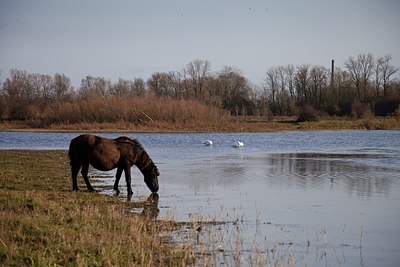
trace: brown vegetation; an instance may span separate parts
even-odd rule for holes
[[[344,62],[345,70],[338,68],[330,70],[322,66],[314,66],[307,64],[296,66],[292,65],[273,67],[266,72],[265,84],[261,86],[254,85],[237,69],[227,66],[217,73],[211,73],[209,61],[195,60],[189,63],[181,72],[173,71],[153,74],[147,81],[137,78],[130,80],[119,79],[116,83],[102,77],[85,76],[79,88],[74,89],[71,85],[70,79],[63,74],[48,75],[40,74],[32,74],[19,70],[11,70],[9,75],[0,88],[0,120],[4,123],[15,122],[36,128],[58,128],[69,129],[78,125],[105,125],[110,124],[138,131],[152,129],[157,131],[225,131],[236,128],[237,117],[245,117],[264,118],[270,122],[274,116],[299,116],[299,121],[317,120],[323,117],[331,116],[352,117],[360,119],[369,119],[375,116],[387,117],[397,115],[400,105],[400,83],[396,76],[398,69],[391,65],[391,56],[375,58],[372,54],[361,54],[355,58],[351,57]],[[254,130],[254,125],[242,124],[238,129],[249,127],[249,131]],[[268,130],[268,126],[261,129]]]
[[[309,105],[307,105],[299,109],[299,113],[297,117],[297,122],[308,122],[317,121],[319,120],[319,116],[317,111],[311,106]]]
[[[153,96],[145,96],[141,97],[133,96],[126,98],[119,96],[102,97],[104,96],[95,95],[86,100],[81,99],[72,103],[65,103],[58,106],[53,109],[49,109],[44,113],[42,123],[46,126],[56,124],[103,123],[110,123],[114,122],[127,123],[135,125],[166,125],[173,124],[187,126],[194,124],[201,126],[214,125],[222,123],[227,118],[227,114],[218,108],[210,107],[193,100],[179,100],[168,98],[161,98]]]

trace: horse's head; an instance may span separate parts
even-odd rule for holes
[[[144,173],[144,180],[149,189],[154,193],[158,191],[159,189],[158,177],[160,174],[156,166],[154,165],[150,170]]]

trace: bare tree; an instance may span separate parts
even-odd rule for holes
[[[73,88],[72,89],[70,78],[69,78],[63,74],[56,73],[54,76],[53,80],[53,84],[55,95],[55,99],[56,103],[59,103],[64,102],[70,99]]]
[[[295,72],[295,68],[293,65],[289,64],[285,67],[285,69],[286,81],[290,95],[291,98],[294,98],[295,93],[294,90],[295,89],[294,84]]]
[[[222,108],[229,110],[236,116],[241,115],[247,115],[247,106],[249,98],[250,93],[250,89],[249,84],[246,78],[242,75],[240,71],[235,68],[229,66],[225,66],[218,76],[219,85],[222,89],[221,98],[222,96]]]
[[[132,89],[133,86],[132,81],[120,78],[119,78],[118,82],[114,84],[111,85],[110,90],[110,94],[116,96],[128,97],[131,93]]]
[[[313,66],[310,71],[309,75],[310,85],[309,84],[311,101],[313,103],[315,107],[321,108],[321,107],[323,100],[323,90],[326,89],[328,80],[327,79],[327,69],[322,66]]]
[[[286,83],[287,85],[286,78],[285,67],[283,66],[279,66],[276,68],[278,80],[279,86],[280,91],[285,91],[286,89]]]
[[[133,84],[132,87],[131,94],[133,94],[139,96],[143,96],[145,94],[146,90],[146,85],[145,81],[141,78],[134,78]]]
[[[383,96],[386,97],[387,95],[388,90],[391,85],[393,81],[393,79],[392,78],[399,69],[391,65],[391,61],[392,57],[390,55],[386,55],[386,56],[378,58],[377,63],[377,67],[378,75],[376,76],[379,76],[382,82],[383,92]]]
[[[26,119],[28,111],[27,108],[33,102],[33,96],[29,79],[29,74],[25,71],[14,69],[10,69],[10,77],[6,79],[3,85],[4,98],[8,106],[8,118],[18,120],[22,119]]]
[[[180,72],[176,71],[172,71],[170,72],[169,72],[171,83],[171,85],[173,92],[174,97],[178,99],[181,97],[182,93],[182,82],[183,76]]]
[[[356,90],[356,94],[359,100],[367,101],[367,87],[370,76],[371,76],[374,65],[374,58],[372,54],[368,53],[369,54],[360,54],[356,59],[352,57],[345,61],[345,66],[349,72],[351,79]]]
[[[297,96],[297,102],[299,103],[303,102],[307,102],[309,97],[308,87],[309,85],[309,73],[310,65],[308,64],[304,64],[297,67],[297,71],[295,75],[295,85]]]
[[[345,105],[346,102],[350,102],[352,98],[351,86],[351,82],[348,73],[337,66],[334,71],[335,74],[331,83],[329,87],[327,99],[328,103],[327,108],[328,108],[327,112],[331,115],[343,115],[347,112]]]
[[[211,67],[209,61],[204,60],[200,60],[196,59],[198,60],[194,60],[187,64],[186,68],[186,72],[190,77],[193,83],[194,97],[200,100],[202,96],[202,92],[204,84],[206,77],[209,73]]]
[[[51,76],[50,75],[40,74],[31,74],[30,77],[30,81],[32,85],[31,85],[34,90],[35,94],[35,99],[43,105],[47,105],[48,104],[55,99],[55,92],[53,84],[53,80]]]
[[[266,86],[265,90],[269,97],[272,103],[275,103],[276,99],[276,94],[278,90],[278,81],[279,77],[278,75],[278,71],[276,67],[272,67],[266,72],[266,76],[265,80],[266,82]]]
[[[93,94],[102,96],[106,96],[109,94],[111,86],[111,81],[102,77],[94,77],[90,75],[89,75],[85,77],[87,78],[81,80],[80,95],[85,99],[86,99],[90,98]]]
[[[157,96],[173,96],[174,94],[172,86],[172,80],[170,74],[171,73],[162,72],[159,72],[152,74],[151,78],[148,79],[147,84],[150,92]]]

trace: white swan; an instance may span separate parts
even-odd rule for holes
[[[212,146],[213,142],[210,140],[204,140],[203,143],[204,144],[207,146]]]
[[[237,148],[239,148],[244,147],[244,143],[241,141],[237,140],[234,146]]]

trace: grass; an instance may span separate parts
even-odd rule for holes
[[[376,117],[369,119],[347,119],[337,118],[323,119],[319,121],[311,122],[303,122],[298,124],[298,128],[301,130],[400,130],[400,120],[393,118],[380,118]]]
[[[170,234],[177,229],[178,225],[170,222],[157,221],[144,217],[132,215],[129,211],[136,203],[122,202],[116,197],[84,192],[74,193],[70,191],[69,165],[65,151],[0,151],[0,266],[7,266],[144,266],[189,265],[194,262],[193,252],[189,247],[166,244],[161,237],[162,233]]]
[[[294,131],[333,130],[400,130],[400,120],[396,118],[376,117],[369,119],[359,119],[336,117],[323,117],[317,121],[307,122],[297,122],[295,117],[277,117],[270,121],[260,117],[227,117],[219,122],[213,121],[209,123],[202,121],[200,124],[197,120],[183,122],[169,122],[156,120],[144,123],[137,124],[125,121],[105,122],[85,122],[64,124],[62,123],[49,125],[45,127],[37,127],[28,122],[0,122],[0,131],[21,131],[66,132],[130,132],[153,133],[171,133],[194,132],[271,132]]]

